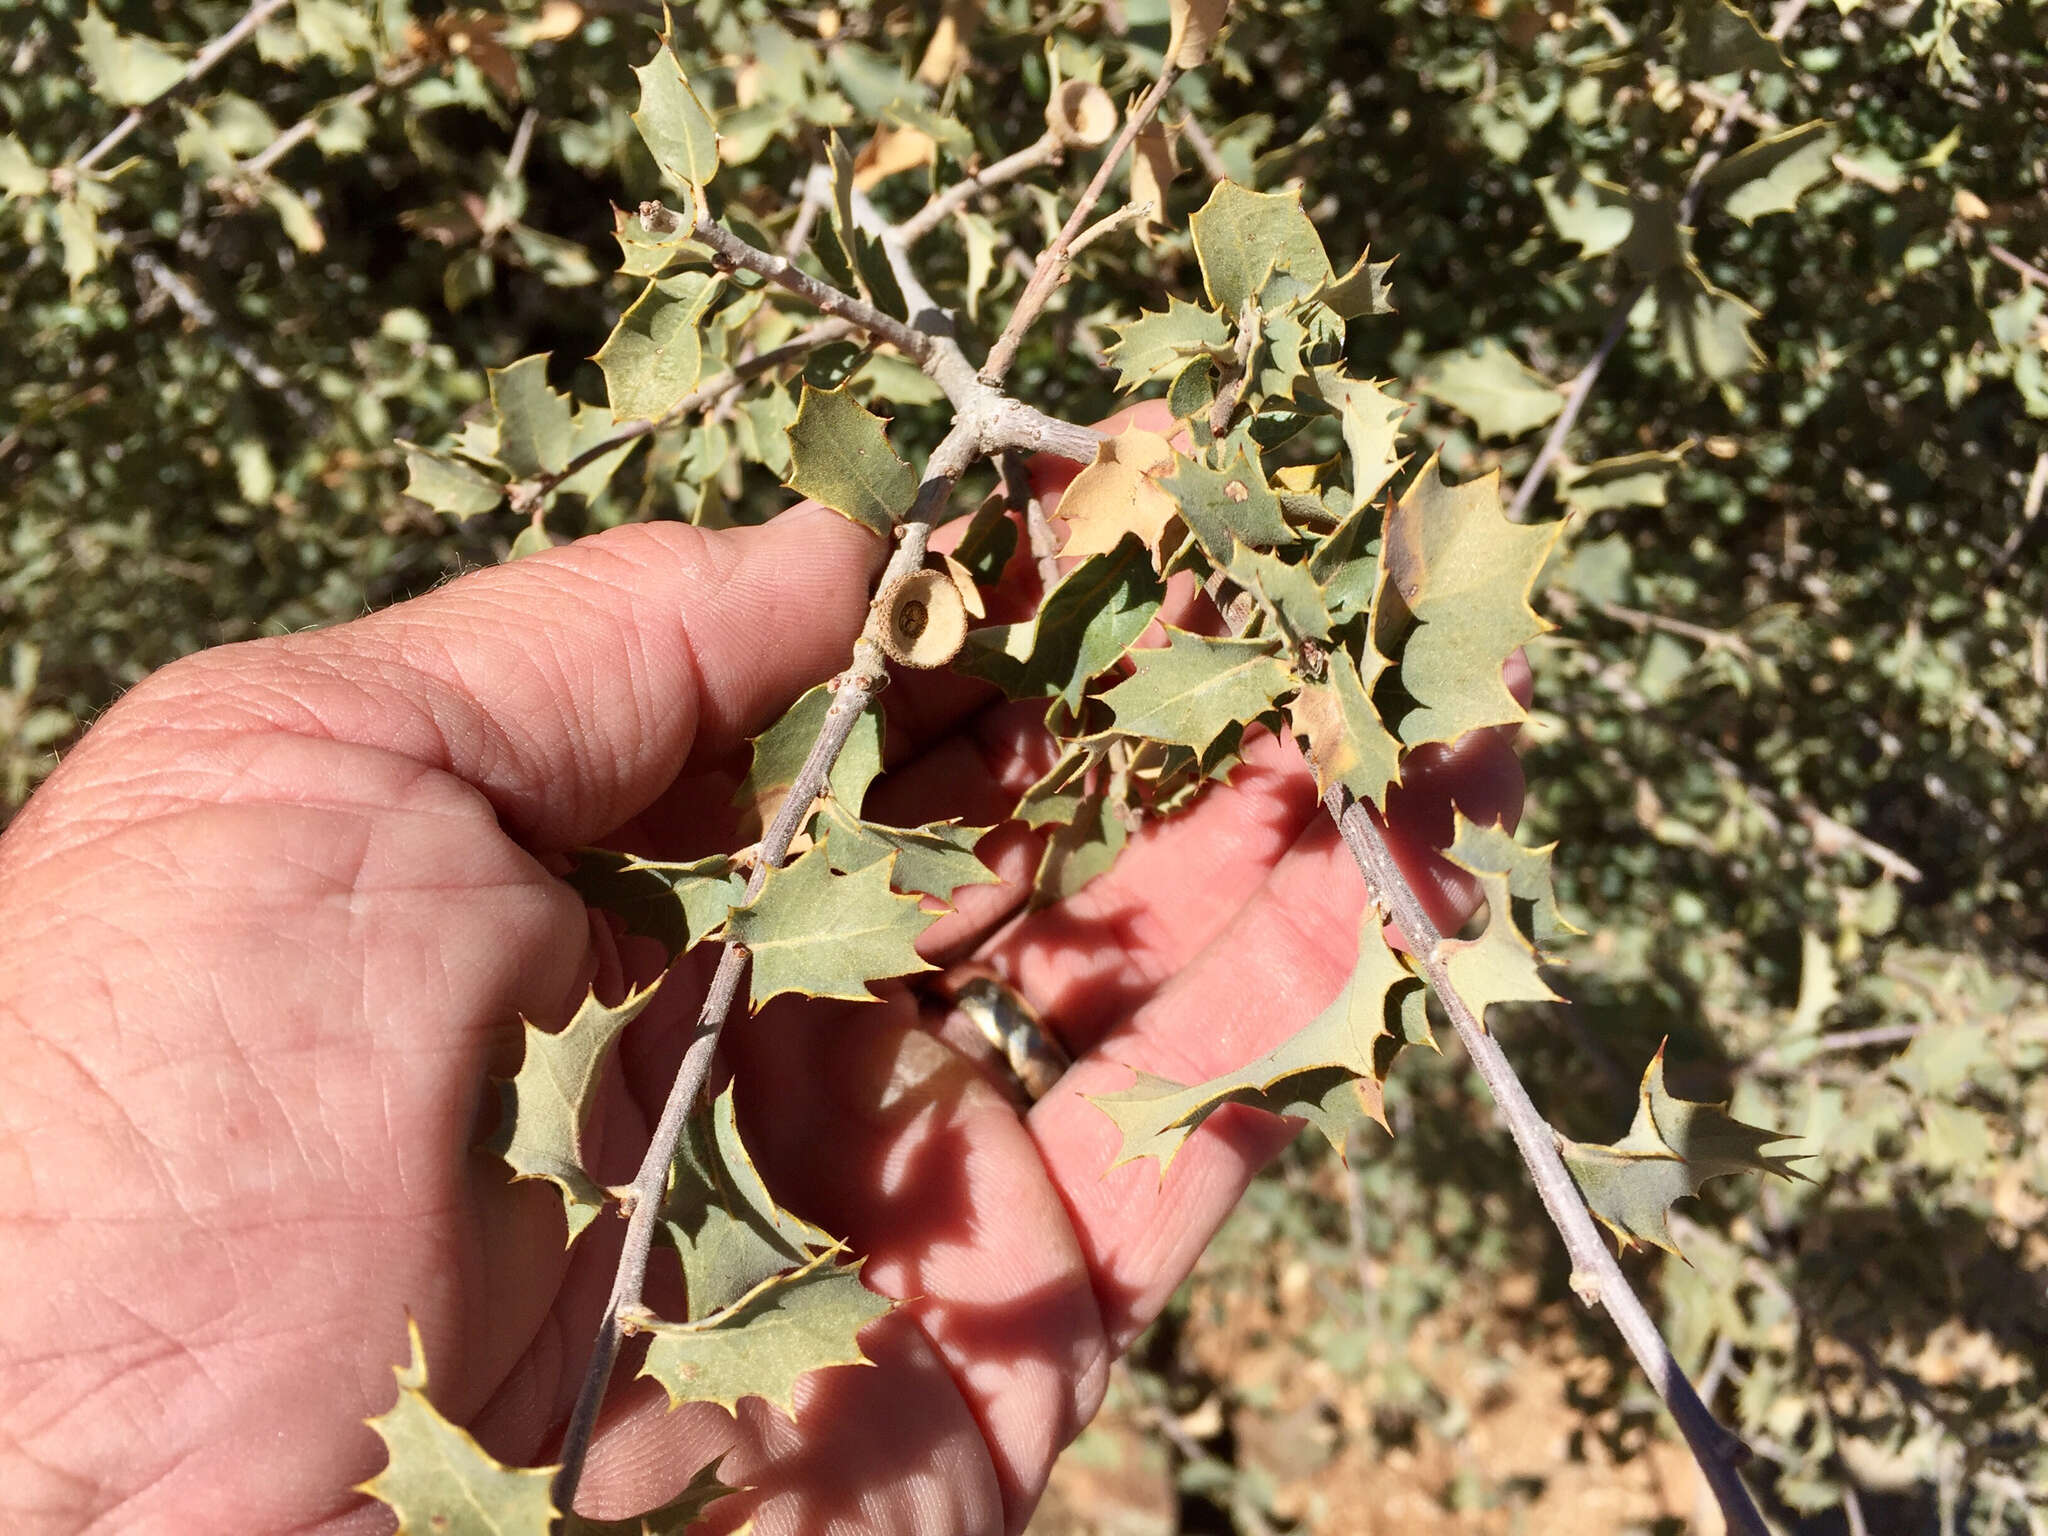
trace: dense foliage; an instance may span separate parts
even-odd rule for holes
[[[1461,482],[1497,465],[1518,484],[1554,421],[1572,423],[1533,513],[1570,515],[1536,604],[1562,627],[1533,646],[1532,817],[1583,940],[1565,950],[1575,1002],[1494,1019],[1559,1129],[1591,1143],[1623,1135],[1660,1038],[1674,1090],[1806,1137],[1805,1184],[1719,1181],[1673,1225],[1690,1261],[1650,1263],[1679,1355],[1766,1462],[1760,1482],[1788,1521],[1845,1507],[1852,1528],[2039,1529],[2048,1348],[2039,1312],[2048,1175],[2048,517],[2044,52],[2028,6],[1793,2],[1758,18],[1692,0],[1623,17],[1598,4],[1239,3],[1214,62],[1177,88],[1178,168],[1160,226],[1096,241],[1019,357],[1011,392],[1072,421],[1097,418],[1143,380],[1125,326],[1204,287],[1189,226],[1222,177],[1268,192],[1294,185],[1331,258],[1390,257],[1393,310],[1340,327],[1350,370],[1411,401],[1402,447]],[[729,400],[660,432],[604,475],[515,508],[459,472],[496,422],[485,372],[577,400],[572,453],[612,431],[601,341],[640,296],[631,208],[674,195],[631,123],[659,12],[558,0],[494,13],[296,0],[94,162],[92,147],[244,16],[243,6],[39,3],[12,12],[0,96],[0,227],[19,255],[0,284],[10,370],[0,444],[5,484],[6,792],[17,803],[75,727],[153,665],[219,640],[346,617],[532,543],[635,517],[754,520],[780,506],[802,382],[887,409],[894,451],[921,463],[952,410],[914,367],[843,343],[813,353],[785,389]],[[774,249],[802,210],[835,129],[884,215],[1041,137],[1055,79],[1100,79],[1121,102],[1158,73],[1165,0],[1117,4],[782,7],[707,3],[676,19],[676,51],[718,125],[721,205]],[[1518,1174],[1451,1062],[1413,1053],[1386,1088],[1395,1141],[1356,1139],[1370,1246],[1389,1269],[1355,1349],[1393,1401],[1407,1389],[1383,1342],[1441,1299],[1452,1260],[1565,1282]],[[1085,150],[1035,182],[1067,192],[983,200],[932,232],[919,258],[978,356],[1093,160]],[[1307,466],[1339,445],[1327,420],[1282,455]],[[1605,360],[1581,405],[1569,386],[1596,354]]]

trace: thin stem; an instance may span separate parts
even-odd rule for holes
[[[1520,523],[1546,480],[1601,373],[1626,330],[1629,315],[1650,287],[1648,279],[1635,283],[1614,307],[1595,353],[1575,379],[1564,406],[1518,487],[1507,514],[1510,520]],[[1681,228],[1692,223],[1705,190],[1706,178],[1721,159],[1728,140],[1750,97],[1747,83],[1725,102],[1675,209],[1675,221]],[[1789,0],[1778,10],[1769,34],[1774,41],[1783,39],[1802,14],[1809,0]]]
[[[1988,254],[2020,275],[2029,282],[2048,288],[2048,271],[2021,258],[2004,246],[1994,241],[1986,241],[1986,250]]]
[[[149,112],[202,77],[290,0],[258,0],[248,12],[227,31],[207,45],[193,58],[180,78],[149,101],[132,108],[121,121],[71,165],[75,174],[88,172],[130,136]]]
[[[1060,162],[1064,149],[1051,130],[1026,147],[996,161],[932,196],[922,207],[896,226],[904,245],[912,247],[979,194]]]
[[[213,334],[221,348],[253,382],[277,395],[297,415],[308,422],[317,419],[321,408],[277,368],[263,359],[241,338],[233,334],[210,303],[179,274],[146,250],[134,253],[132,260],[137,271],[154,282],[192,323]]]
[[[706,216],[696,220],[690,236],[712,252],[714,263],[726,270],[743,269],[769,279],[825,314],[850,321],[922,365],[931,353],[931,336],[867,303],[810,275],[782,256],[757,249]],[[657,229],[665,219],[679,221],[679,216],[657,203],[642,205],[641,216],[650,229]]]
[[[1033,492],[1024,458],[1010,451],[1002,456],[1001,465],[1006,495],[1013,510],[1021,514],[1039,582],[1041,596],[1050,592],[1059,580],[1058,541],[1052,529],[1042,499]]]
[[[338,104],[362,108],[384,91],[399,89],[417,77],[425,68],[423,61],[413,61],[382,78],[370,81],[292,124],[266,148],[235,167],[234,176],[253,181],[267,175],[279,160],[316,133],[320,116]]]
[[[1325,795],[1325,804],[1358,865],[1374,901],[1395,921],[1492,1096],[1547,1212],[1563,1237],[1573,1266],[1570,1284],[1584,1301],[1604,1305],[1631,1351],[1672,1414],[1716,1496],[1731,1530],[1743,1536],[1768,1536],[1767,1528],[1735,1469],[1749,1455],[1741,1440],[1719,1424],[1694,1390],[1607,1245],[1559,1153],[1556,1136],[1534,1106],[1511,1063],[1451,982],[1446,962],[1443,936],[1403,874],[1375,820],[1339,784]]]
[[[745,359],[705,381],[657,417],[634,421],[574,456],[559,470],[546,472],[514,488],[513,497],[515,509],[525,502],[536,502],[584,468],[618,448],[662,430],[724,398],[759,374],[798,360],[819,347],[848,335],[856,328],[851,321],[833,319],[819,322],[797,333],[785,343]]]
[[[1065,275],[1073,243],[1083,229],[1121,159],[1145,124],[1151,120],[1182,71],[1169,59],[1157,81],[1127,114],[1126,120],[1054,241],[1041,253],[1026,288],[979,372],[983,383],[999,388],[1006,378],[1024,338]]]

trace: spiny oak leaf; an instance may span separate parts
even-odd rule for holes
[[[494,510],[504,498],[504,488],[455,456],[436,453],[401,440],[398,445],[404,453],[409,476],[404,493],[449,516],[464,519]]]
[[[1108,553],[1088,557],[1059,580],[1030,621],[972,629],[953,669],[992,682],[1013,699],[1051,696],[1077,708],[1090,680],[1115,664],[1151,623],[1166,592],[1149,552],[1136,536],[1126,536]]]
[[[671,1164],[657,1231],[677,1250],[684,1277],[689,1319],[699,1321],[732,1306],[770,1276],[806,1265],[820,1252],[837,1246],[831,1236],[779,1207],[759,1175],[738,1131],[732,1090],[729,1086],[709,1107],[691,1114]]]
[[[1661,1046],[1644,1074],[1635,1118],[1626,1137],[1614,1144],[1584,1144],[1560,1138],[1562,1156],[1594,1214],[1615,1233],[1623,1249],[1649,1244],[1677,1254],[1667,1221],[1669,1207],[1678,1199],[1695,1194],[1713,1177],[1754,1172],[1798,1178],[1791,1156],[1765,1156],[1761,1148],[1790,1139],[1785,1134],[1733,1120],[1723,1106],[1679,1099],[1668,1093],[1663,1076],[1664,1050]]]
[[[549,1033],[523,1020],[525,1053],[515,1077],[501,1081],[501,1122],[490,1146],[512,1167],[515,1179],[545,1179],[557,1186],[563,1198],[571,1243],[604,1207],[604,1192],[584,1167],[582,1136],[604,1058],[624,1028],[647,1006],[658,984],[628,994],[617,1007],[606,1007],[591,991],[563,1029]]]
[[[1240,440],[1214,450],[1222,459],[1221,467],[1213,467],[1202,459],[1175,458],[1173,474],[1158,478],[1161,488],[1171,496],[1205,554],[1218,566],[1228,566],[1234,541],[1259,549],[1295,542],[1298,535],[1284,521],[1278,496],[1270,487],[1254,450]]]
[[[1327,639],[1334,623],[1321,589],[1306,563],[1289,563],[1272,554],[1233,544],[1227,570],[1230,578],[1252,596],[1290,646],[1298,646],[1301,641]]]
[[[657,1508],[623,1519],[601,1520],[571,1512],[564,1517],[557,1536],[684,1536],[719,1499],[744,1489],[723,1483],[717,1474],[722,1457],[700,1468],[680,1493]]]
[[[1219,182],[1206,203],[1190,218],[1190,229],[1208,298],[1226,316],[1236,318],[1249,300],[1256,299],[1261,309],[1274,310],[1317,293],[1335,277],[1320,238],[1301,206],[1299,192],[1258,193],[1229,180]]]
[[[702,374],[703,340],[699,326],[723,285],[723,278],[688,271],[671,278],[653,279],[624,314],[594,358],[605,379],[613,423],[661,418],[695,388]]]
[[[1083,469],[1061,496],[1055,515],[1069,525],[1069,535],[1060,553],[1069,560],[1111,552],[1126,534],[1133,534],[1156,555],[1178,508],[1150,475],[1173,461],[1173,451],[1164,436],[1133,426],[1099,445],[1095,461]]]
[[[1402,423],[1412,406],[1384,391],[1376,381],[1351,379],[1339,368],[1318,368],[1310,375],[1317,394],[1337,412],[1350,469],[1351,492],[1350,506],[1354,510],[1367,504],[1396,474],[1406,459],[1394,451]]]
[[[1840,142],[1837,130],[1818,119],[1762,138],[1717,165],[1707,179],[1708,188],[1722,194],[1724,208],[1747,225],[1770,213],[1795,211],[1800,197],[1834,173],[1832,157]]]
[[[1509,875],[1489,872],[1475,875],[1489,908],[1486,929],[1475,939],[1445,939],[1439,950],[1453,988],[1484,1027],[1487,1009],[1497,1003],[1555,1001],[1559,998],[1540,976],[1538,951],[1513,920],[1515,911]]]
[[[1347,319],[1391,313],[1395,310],[1386,276],[1394,259],[1372,263],[1369,248],[1346,273],[1331,278],[1314,294],[1315,299],[1337,316]]]
[[[871,1002],[868,982],[934,969],[916,953],[916,942],[936,916],[923,910],[918,895],[900,895],[890,889],[890,861],[884,860],[847,875],[834,875],[825,849],[813,848],[792,862],[770,872],[754,901],[733,911],[727,922],[728,939],[744,944],[752,955],[751,996],[754,1008],[783,993]]]
[[[1419,389],[1470,417],[1483,437],[1517,437],[1556,417],[1564,406],[1564,394],[1526,366],[1498,340],[1486,337],[1472,349],[1460,349],[1437,356],[1416,380]]]
[[[654,861],[606,850],[587,848],[576,850],[576,864],[564,878],[590,907],[618,916],[628,933],[660,941],[670,961],[720,930],[731,907],[742,899],[745,881],[736,874],[731,860],[720,854],[689,862]]]
[[[918,485],[915,473],[890,449],[883,422],[854,399],[849,385],[823,390],[804,385],[795,419],[786,430],[792,462],[787,485],[885,538],[911,505]]]
[[[773,820],[796,781],[817,739],[837,694],[828,686],[820,683],[798,698],[776,723],[753,739],[750,770],[734,793],[733,804],[747,809],[747,830],[756,835]],[[826,783],[832,800],[857,816],[869,787],[882,769],[882,725],[880,711],[871,704],[854,726],[829,773]]]
[[[1224,320],[1212,312],[1172,296],[1165,311],[1143,313],[1137,320],[1110,327],[1117,339],[1105,350],[1119,370],[1118,389],[1131,390],[1166,372],[1179,372],[1192,357],[1229,357],[1231,336]]]
[[[1112,1166],[1148,1157],[1156,1160],[1161,1178],[1190,1133],[1223,1105],[1234,1103],[1307,1119],[1341,1152],[1352,1125],[1363,1115],[1384,1125],[1381,1095],[1384,1070],[1401,1043],[1428,1036],[1422,1012],[1425,987],[1386,943],[1380,914],[1369,906],[1360,919],[1357,963],[1337,996],[1318,1016],[1278,1046],[1242,1067],[1190,1088],[1143,1072],[1130,1088],[1090,1098],[1122,1132],[1122,1144]]]
[[[1444,857],[1475,876],[1498,875],[1505,876],[1513,923],[1529,940],[1539,958],[1549,960],[1564,941],[1583,932],[1563,917],[1557,902],[1551,867],[1556,843],[1531,848],[1516,841],[1513,834],[1498,824],[1473,822],[1460,811],[1454,810],[1454,838]]]
[[[93,93],[116,106],[139,107],[152,102],[183,79],[187,66],[184,60],[160,43],[148,37],[120,32],[107,19],[96,4],[89,3],[78,24],[79,52],[92,76]]]
[[[399,1396],[390,1410],[365,1422],[387,1445],[388,1465],[357,1489],[388,1506],[397,1516],[397,1536],[550,1536],[558,1514],[550,1494],[556,1467],[514,1468],[495,1461],[466,1430],[445,1419],[426,1397],[428,1373],[417,1323],[408,1317],[410,1364],[395,1368]]]
[[[768,1278],[728,1308],[687,1324],[650,1319],[638,1325],[651,1339],[640,1373],[661,1383],[674,1407],[686,1402],[713,1402],[733,1412],[742,1398],[760,1398],[793,1420],[796,1385],[809,1372],[836,1366],[871,1364],[857,1343],[860,1330],[891,1310],[892,1303],[861,1284],[858,1263],[839,1266],[837,1248],[821,1253],[800,1269]]]
[[[640,86],[639,106],[631,118],[658,166],[677,182],[698,190],[713,180],[719,166],[718,137],[714,123],[688,81],[672,49],[669,27],[665,25],[659,50],[650,63],[633,69]]]
[[[960,886],[999,883],[1000,877],[975,856],[974,847],[991,829],[938,822],[911,828],[893,827],[860,820],[836,802],[826,805],[820,829],[831,866],[838,873],[849,874],[877,863],[889,862],[891,884],[900,891],[921,893],[949,902]]]
[[[1205,751],[1229,726],[1245,724],[1270,709],[1278,698],[1296,685],[1292,672],[1276,655],[1273,639],[1215,639],[1167,625],[1167,646],[1133,653],[1134,673],[1102,696],[1102,702],[1113,711],[1118,733]]]
[[[1316,776],[1318,793],[1327,793],[1333,784],[1342,783],[1356,800],[1384,809],[1386,788],[1399,781],[1401,745],[1387,729],[1371,699],[1372,686],[1387,663],[1367,645],[1363,665],[1343,646],[1328,654],[1322,680],[1306,682],[1288,706],[1288,716]]]
[[[1502,667],[1517,648],[1550,628],[1529,606],[1534,584],[1563,525],[1523,525],[1508,521],[1500,502],[1497,473],[1453,488],[1444,482],[1433,456],[1387,513],[1382,536],[1383,579],[1373,618],[1373,641],[1383,655],[1398,656],[1400,681],[1415,705],[1391,724],[1407,747],[1452,740],[1478,728],[1521,721],[1525,712],[1503,682]],[[1402,634],[1394,611],[1398,606],[1414,621]]]
[[[547,383],[547,355],[535,354],[520,359],[504,368],[487,370],[490,395],[497,423],[497,457],[514,476],[523,479],[564,467],[573,453],[574,426],[570,396],[556,391]]]

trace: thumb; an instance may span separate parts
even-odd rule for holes
[[[507,829],[537,849],[584,843],[634,815],[670,785],[694,749],[721,750],[757,730],[798,693],[842,667],[865,617],[869,583],[886,554],[882,541],[831,511],[807,503],[759,527],[709,531],[678,523],[634,524],[459,579],[434,592],[334,629],[225,647],[175,663],[134,691],[108,717],[148,731],[151,720],[178,730],[281,730],[394,751],[467,780],[490,800]]]

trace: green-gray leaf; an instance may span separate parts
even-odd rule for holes
[[[752,957],[751,999],[755,1008],[783,993],[871,1002],[868,982],[934,969],[916,953],[916,942],[937,915],[923,911],[918,895],[900,895],[890,889],[890,869],[886,860],[847,875],[834,875],[825,849],[813,848],[791,863],[770,872],[755,901],[734,910],[727,922],[728,938],[746,945]]]
[[[409,478],[404,492],[441,513],[464,519],[495,509],[503,498],[503,488],[461,460],[400,440],[398,445],[405,454]]]
[[[582,1135],[604,1057],[625,1027],[644,1009],[657,990],[652,986],[629,994],[617,1007],[605,1007],[592,991],[564,1028],[548,1033],[523,1020],[525,1056],[515,1078],[501,1082],[501,1122],[491,1145],[521,1179],[544,1179],[557,1185],[564,1202],[570,1242],[603,1209],[604,1192],[585,1168]]]
[[[718,138],[712,118],[695,94],[677,60],[665,30],[657,55],[646,65],[633,69],[640,86],[640,103],[631,118],[661,170],[680,183],[699,188],[711,182],[718,168]]]
[[[1215,639],[1165,625],[1167,647],[1133,653],[1134,674],[1103,695],[1103,703],[1113,710],[1118,732],[1204,752],[1229,725],[1247,723],[1272,707],[1277,698],[1295,685],[1291,672],[1274,654],[1273,639]]]
[[[751,811],[746,831],[755,836],[773,820],[819,736],[836,694],[822,683],[799,697],[776,723],[754,739],[750,770],[735,792],[732,802]],[[852,814],[858,815],[868,788],[882,768],[882,727],[879,709],[871,704],[855,724],[828,775],[827,786],[832,800]]]
[[[916,474],[890,449],[882,421],[853,399],[849,386],[825,391],[804,385],[796,417],[787,430],[791,456],[789,487],[884,537],[912,504],[917,486]]]
[[[1089,681],[1114,664],[1152,621],[1164,596],[1164,585],[1152,568],[1151,556],[1135,535],[1126,535],[1111,552],[1090,557],[1061,579],[1029,622],[973,629],[954,664],[955,670],[993,682],[1012,698],[1053,696],[1077,708]]]
[[[1459,350],[1437,356],[1417,380],[1418,388],[1470,417],[1484,437],[1516,437],[1549,421],[1563,409],[1564,395],[1524,365],[1496,339],[1486,338],[1473,350]]]
[[[1800,197],[1833,173],[1832,156],[1840,141],[1837,131],[1818,119],[1758,140],[1716,167],[1707,180],[1708,187],[1723,194],[1723,205],[1732,216],[1751,224],[1768,213],[1794,211]]]
[[[720,930],[730,909],[743,897],[744,883],[723,854],[683,863],[654,861],[600,849],[578,849],[574,868],[564,878],[589,906],[617,916],[631,934],[652,938],[663,945],[670,960]]]
[[[187,66],[179,56],[151,38],[121,33],[106,19],[96,3],[88,3],[85,16],[79,21],[79,51],[92,75],[95,94],[114,105],[132,107],[147,105],[182,80]]]
[[[702,369],[701,321],[722,286],[722,278],[693,272],[651,281],[624,314],[594,359],[605,377],[613,422],[654,419],[665,416],[699,381]]]
[[[683,1325],[658,1320],[643,1325],[651,1341],[640,1373],[661,1382],[673,1406],[688,1402],[713,1402],[733,1412],[742,1398],[758,1397],[793,1418],[796,1383],[811,1370],[869,1363],[856,1340],[861,1329],[889,1311],[892,1303],[861,1285],[858,1265],[837,1265],[834,1250],[823,1253],[802,1269],[769,1278],[728,1309]]]
[[[1106,351],[1119,370],[1118,389],[1130,390],[1166,372],[1177,371],[1194,356],[1229,356],[1230,336],[1224,321],[1216,314],[1172,296],[1165,311],[1143,313],[1137,320],[1111,327],[1118,338]]]
[[[1185,521],[1207,555],[1218,567],[1228,567],[1234,542],[1258,549],[1295,542],[1297,535],[1283,520],[1279,499],[1268,484],[1261,467],[1241,441],[1221,470],[1199,460],[1176,458],[1173,474],[1159,478],[1160,487],[1175,500]]]
[[[1276,309],[1316,293],[1335,277],[1319,236],[1301,207],[1298,192],[1260,194],[1230,181],[1220,182],[1204,206],[1191,217],[1190,229],[1210,302],[1226,315],[1235,318],[1249,299],[1256,298],[1264,309]]]
[[[498,457],[513,475],[522,479],[565,467],[571,454],[574,431],[570,397],[556,391],[547,383],[547,354],[533,354],[506,367],[487,371],[491,398],[498,421]]]
[[[891,884],[903,892],[919,892],[950,902],[955,890],[964,885],[998,883],[1001,878],[975,857],[973,849],[990,828],[960,826],[946,821],[913,828],[898,828],[862,821],[835,802],[827,806],[821,824],[832,869],[845,875],[891,859]]]

